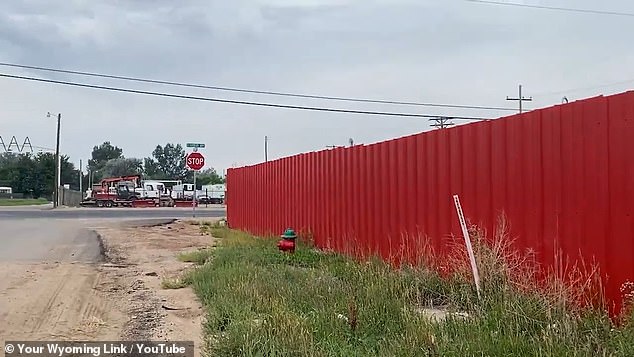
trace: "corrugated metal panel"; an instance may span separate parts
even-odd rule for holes
[[[606,293],[615,301],[619,301],[621,284],[634,278],[634,120],[634,92],[609,97],[600,97],[496,120],[430,132],[366,146],[329,150],[286,158],[255,166],[228,170],[227,187],[227,217],[232,227],[263,234],[279,234],[289,225],[303,232],[311,231],[317,246],[353,253],[378,254],[387,259],[418,259],[426,235],[440,258],[447,250],[447,240],[460,235],[452,199],[452,194],[459,194],[468,220],[492,233],[498,219],[505,214],[517,249],[534,251],[539,262],[552,271],[562,274],[576,263],[597,264],[606,278]]]

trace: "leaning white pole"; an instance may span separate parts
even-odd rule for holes
[[[464,216],[463,212],[458,195],[453,196],[456,209],[461,227],[470,261],[477,292],[479,299],[481,292],[480,283],[480,279],[475,257]]]

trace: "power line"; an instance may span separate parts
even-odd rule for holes
[[[534,94],[537,95],[543,96],[550,95],[563,94],[571,92],[575,92],[609,87],[619,85],[634,83],[634,78],[629,80],[615,82],[599,85],[588,87],[580,87],[557,91],[541,92]]]
[[[104,86],[73,82],[66,81],[62,81],[15,75],[5,74],[0,73],[0,77],[39,82],[49,83],[70,86],[128,93],[174,98],[233,104],[267,107],[303,110],[329,112],[386,116],[421,118],[433,118],[439,115],[406,113],[340,109],[335,108],[317,107],[290,105],[260,102],[244,101],[205,97],[181,95],[168,93],[146,91],[115,87]],[[489,120],[489,118],[460,116],[455,119],[474,120]]]
[[[245,89],[186,83],[125,76],[113,75],[53,68],[0,62],[0,66],[51,72],[85,76],[139,82],[183,87],[224,91],[280,96],[340,101],[383,104],[436,107],[443,108],[466,109],[495,110],[502,111],[515,111],[511,108],[488,106],[464,105],[452,104],[425,103],[404,101],[370,99],[315,95],[290,93],[270,91]]]
[[[500,1],[480,0],[463,0],[468,2],[488,4],[529,8],[551,10],[558,11],[571,12],[593,14],[606,15],[621,16],[634,17],[634,13],[621,12],[613,11],[608,11],[588,9],[561,7],[538,5],[533,5],[520,3],[504,2]]]

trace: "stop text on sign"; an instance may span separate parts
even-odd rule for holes
[[[205,162],[204,156],[198,152],[194,152],[194,153],[189,154],[187,158],[186,163],[189,168],[193,170],[199,170],[204,166]]]

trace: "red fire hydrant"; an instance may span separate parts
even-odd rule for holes
[[[280,251],[285,252],[294,253],[296,244],[295,243],[297,236],[293,229],[289,228],[281,235],[282,239],[279,241],[277,245]]]

